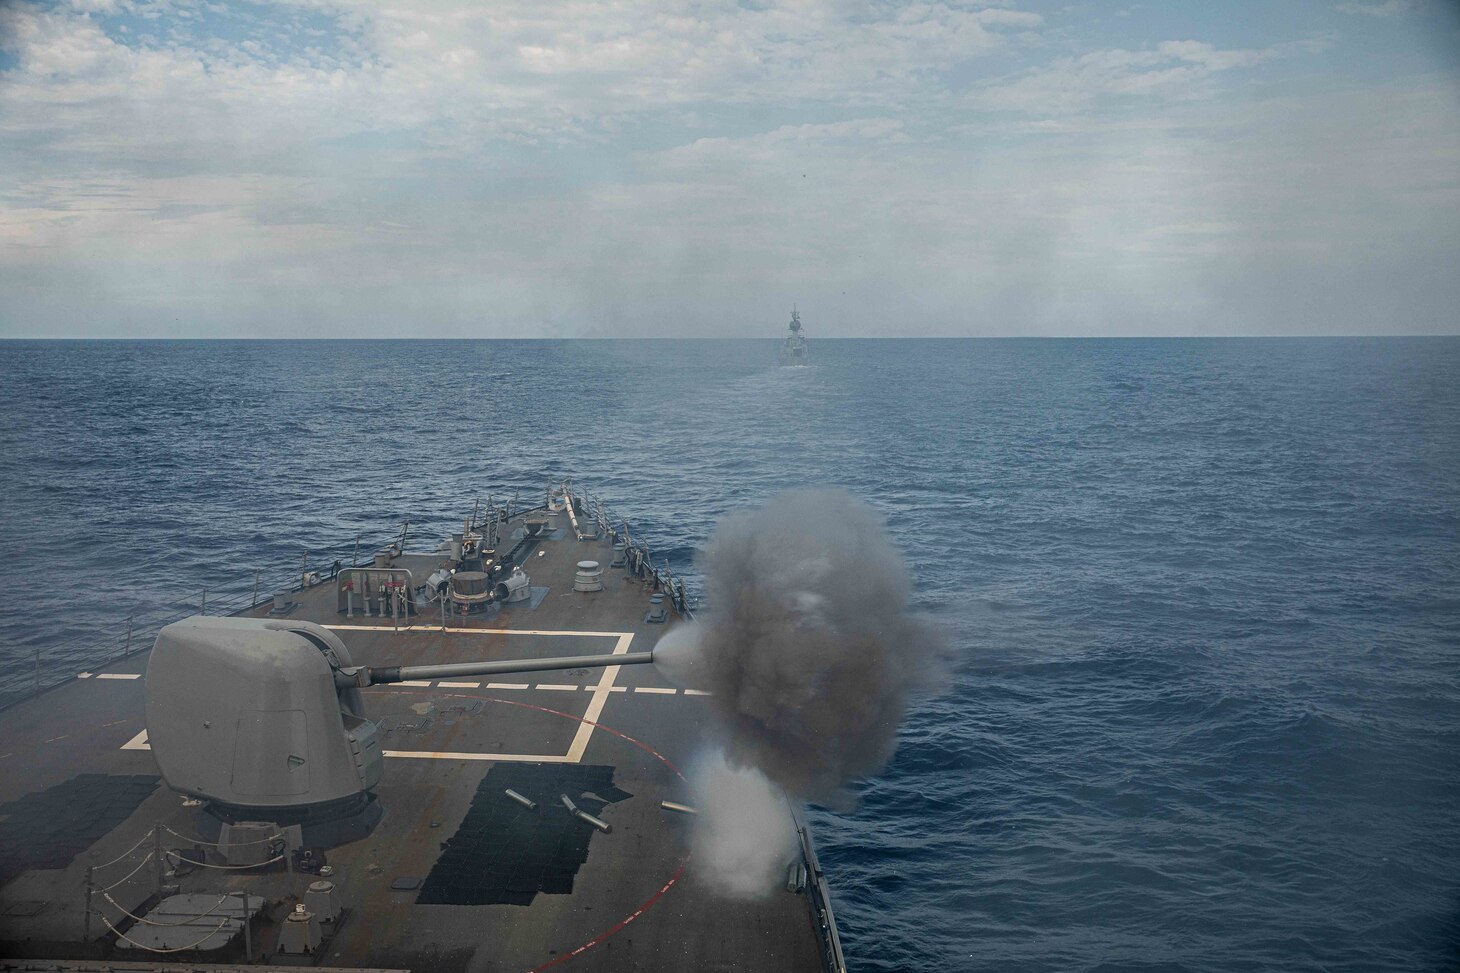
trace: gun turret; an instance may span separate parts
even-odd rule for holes
[[[356,815],[370,801],[383,769],[379,727],[367,717],[360,689],[368,686],[438,678],[652,663],[653,652],[493,661],[424,666],[355,666],[345,643],[333,632],[309,621],[197,616],[168,625],[159,633],[149,661],[145,684],[147,733],[154,758],[169,787],[207,802],[210,811],[222,819],[295,823]]]

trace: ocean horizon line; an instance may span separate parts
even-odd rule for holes
[[[350,343],[391,342],[404,343],[453,342],[655,342],[698,343],[721,342],[781,342],[783,335],[764,335],[704,336],[686,335],[662,336],[488,336],[474,337],[452,336],[326,336],[322,337],[179,335],[69,336],[0,335],[0,342],[69,343],[173,342]],[[1081,335],[1077,334],[1019,335],[817,335],[812,342],[855,341],[931,342],[936,341],[1237,341],[1263,340],[1330,341],[1336,340],[1373,341],[1424,339],[1460,339],[1460,331],[1387,334],[1281,334]]]

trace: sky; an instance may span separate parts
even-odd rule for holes
[[[795,305],[811,336],[1460,334],[1460,4],[1452,0],[1166,0],[1149,3],[540,0],[204,2],[87,0],[47,4],[0,0],[0,337],[779,337]]]

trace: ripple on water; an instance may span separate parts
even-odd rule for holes
[[[919,969],[1048,970],[1455,969],[1460,950],[1460,625],[1454,588],[1460,516],[1460,341],[817,341],[815,368],[778,369],[768,342],[9,343],[0,365],[7,598],[0,601],[0,676],[25,682],[34,648],[80,639],[44,660],[58,674],[91,660],[94,627],[185,609],[206,584],[216,599],[294,575],[305,550],[316,565],[396,536],[404,519],[423,540],[445,534],[474,499],[568,475],[595,487],[697,591],[692,555],[724,512],[794,486],[840,484],[879,508],[915,570],[918,606],[943,620],[958,647],[944,694],[915,701],[889,771],[861,785],[857,810],[812,814],[850,959],[862,972]],[[63,579],[100,549],[109,568],[79,603]]]

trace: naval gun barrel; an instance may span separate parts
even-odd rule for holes
[[[368,668],[368,680],[363,685],[374,685],[452,677],[503,674],[581,668],[589,668],[653,663],[653,650],[618,654],[589,655],[419,666],[388,666]]]

